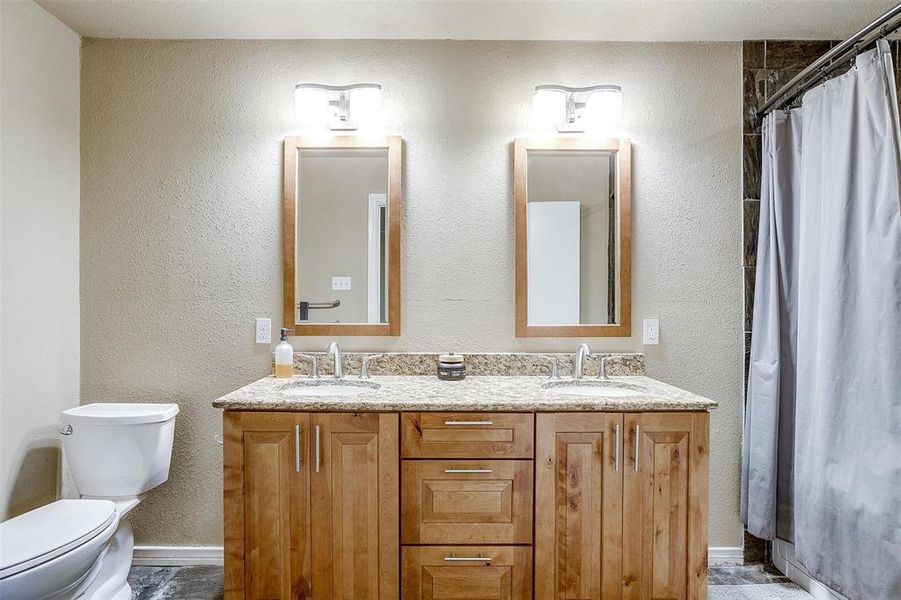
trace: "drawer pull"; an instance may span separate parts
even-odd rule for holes
[[[450,562],[491,562],[493,558],[489,557],[456,557],[453,556],[449,557],[445,557],[444,560]]]
[[[493,425],[493,421],[466,421],[451,420],[443,422],[447,426],[489,426]]]
[[[461,474],[484,473],[491,473],[494,471],[491,469],[445,469],[444,472],[450,474]]]

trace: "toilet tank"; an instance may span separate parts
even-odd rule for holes
[[[178,404],[149,404],[93,403],[61,412],[61,432],[65,457],[79,492],[82,496],[99,497],[123,497],[136,496],[161,484],[168,479],[174,432],[175,417],[179,411]]]

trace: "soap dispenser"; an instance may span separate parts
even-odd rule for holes
[[[294,352],[292,347],[287,340],[289,330],[285,328],[281,328],[281,333],[280,342],[275,349],[275,376],[279,378],[288,378],[293,377],[293,356]]]

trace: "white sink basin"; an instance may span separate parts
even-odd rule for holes
[[[293,396],[353,396],[368,393],[380,387],[377,383],[364,381],[336,380],[313,380],[293,383],[281,389],[282,394]]]
[[[556,393],[566,395],[588,397],[630,397],[646,395],[647,391],[639,386],[613,381],[593,380],[580,380],[578,381],[554,381],[543,384],[544,388]]]

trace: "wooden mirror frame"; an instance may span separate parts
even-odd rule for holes
[[[293,328],[295,336],[399,336],[401,332],[401,227],[402,193],[402,138],[398,136],[365,137],[349,136],[298,136],[284,138],[283,216],[283,321],[285,327]],[[297,173],[298,153],[304,149],[386,149],[388,154],[387,193],[387,222],[388,232],[387,255],[387,323],[299,323],[295,321],[296,311],[295,270],[296,244]]]
[[[584,140],[579,138],[520,138],[514,139],[515,280],[515,337],[631,337],[631,145],[629,139]],[[618,309],[618,323],[609,324],[547,325],[528,325],[528,254],[527,231],[528,171],[528,152],[530,151],[600,151],[615,152],[616,158],[617,246],[617,278],[616,301]]]

